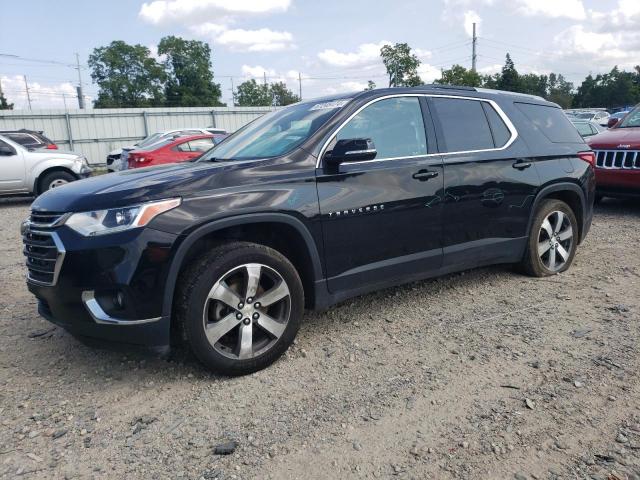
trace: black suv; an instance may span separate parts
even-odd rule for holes
[[[323,309],[344,299],[385,287],[490,264],[516,264],[529,275],[544,276],[566,271],[591,225],[594,196],[594,156],[559,107],[538,97],[479,89],[429,86],[377,90],[303,102],[269,113],[246,126],[193,162],[130,170],[78,181],[45,193],[33,202],[31,218],[22,225],[30,291],[38,298],[41,315],[77,335],[152,346],[165,346],[184,339],[199,359],[214,371],[230,375],[245,374],[265,367],[281,356],[292,342],[301,323],[304,309]]]

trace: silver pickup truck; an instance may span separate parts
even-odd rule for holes
[[[88,165],[86,157],[80,154],[55,150],[40,150],[28,149],[0,134],[0,195],[11,194],[31,194],[38,195],[52,188],[89,176],[92,170]]]

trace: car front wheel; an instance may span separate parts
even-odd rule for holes
[[[233,242],[213,249],[197,260],[182,274],[178,293],[177,320],[182,324],[187,342],[198,359],[210,369],[224,375],[243,375],[265,368],[279,358],[292,343],[300,326],[304,307],[303,288],[297,272],[291,263],[277,251],[261,245],[245,242]]]
[[[61,186],[76,180],[76,177],[72,174],[68,172],[62,171],[56,171],[49,173],[42,178],[40,182],[40,192],[38,193],[43,193],[47,191]]]

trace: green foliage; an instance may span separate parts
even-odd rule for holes
[[[364,90],[364,91],[368,91],[372,90],[376,88],[376,83],[371,80],[368,80],[367,85],[367,86]]]
[[[394,46],[386,45],[381,48],[381,56],[389,78],[389,87],[408,87],[421,85],[423,83],[418,74],[417,70],[421,63],[417,56],[411,53],[411,49],[407,43],[396,43]]]
[[[270,84],[258,84],[255,79],[251,79],[240,84],[234,96],[235,105],[240,106],[283,106],[292,104],[300,101],[300,97],[287,88],[285,82],[278,82]]]
[[[434,81],[434,83],[449,85],[480,87],[483,83],[483,79],[481,75],[472,70],[468,70],[464,67],[456,64],[452,66],[450,70],[443,70],[441,78]]]
[[[616,66],[609,73],[603,74],[598,74],[595,78],[591,75],[587,76],[578,89],[575,95],[573,105],[576,107],[600,107],[613,108],[633,105],[640,102],[640,66],[636,66],[634,72],[628,72],[621,70]]]
[[[164,102],[163,88],[166,77],[163,67],[156,60],[151,57],[149,49],[142,45],[130,45],[122,41],[113,41],[109,46],[95,48],[88,61],[92,78],[99,88],[98,97],[94,104],[96,108],[137,107],[162,106]]]
[[[179,37],[168,36],[161,39],[158,45],[158,54],[167,56],[163,63],[167,77],[164,88],[165,100],[165,105],[172,107],[181,106],[185,107],[194,106],[221,106],[221,89],[219,84],[214,83],[211,60],[211,49],[207,43],[195,40],[185,40]]]
[[[13,110],[13,104],[9,104],[7,100],[2,91],[0,91],[0,110]]]
[[[506,90],[540,96],[567,108],[571,106],[573,95],[573,84],[565,80],[563,76],[552,73],[548,75],[526,74],[519,74],[511,57],[507,53],[505,64],[500,73],[492,75],[481,75],[460,65],[454,65],[449,69],[443,71],[441,79],[434,81],[441,84],[467,86]]]
[[[292,104],[300,101],[300,97],[289,90],[284,82],[277,82],[271,84],[269,88],[273,99],[273,105],[278,106],[284,106]]]

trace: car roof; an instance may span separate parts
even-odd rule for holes
[[[507,91],[463,86],[457,86],[434,84],[413,87],[402,87],[384,88],[348,93],[317,98],[299,103],[302,104],[311,104],[325,102],[356,99],[371,98],[387,95],[420,94],[444,95],[449,96],[480,98],[489,100],[502,99],[507,98],[527,103],[533,103],[557,107],[560,106],[543,98],[538,96]]]

